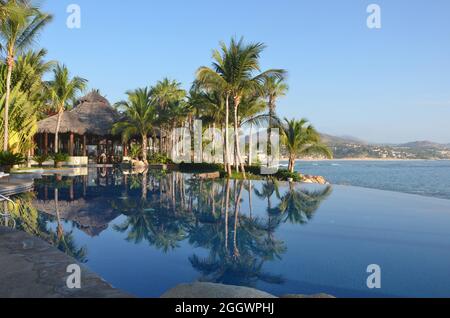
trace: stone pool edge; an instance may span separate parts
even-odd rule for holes
[[[103,279],[72,258],[40,239],[24,232],[0,226],[0,298],[132,298],[133,296],[113,287]],[[81,289],[69,289],[66,284],[67,278],[72,274],[67,272],[68,266],[74,264],[79,265],[81,269]]]

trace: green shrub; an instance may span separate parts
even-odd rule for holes
[[[142,148],[141,146],[137,144],[132,144],[130,148],[130,153],[129,153],[131,158],[135,160],[139,160],[142,153]]]
[[[57,167],[62,163],[67,162],[70,156],[68,154],[64,153],[55,153],[57,154],[53,154],[51,157],[53,160],[55,164],[55,167]]]
[[[250,166],[246,166],[245,168],[246,172],[250,173],[254,175],[260,175],[261,173],[261,166],[257,165],[254,165]]]
[[[290,171],[286,170],[280,170],[275,174],[272,176],[276,178],[277,179],[283,181],[288,181],[288,179],[292,179],[295,182],[301,182],[302,180],[302,175],[297,172],[295,172],[291,173]]]
[[[0,152],[0,165],[6,167],[23,164],[25,161],[25,159],[23,155],[21,154],[15,154],[7,151],[5,152]]]
[[[174,162],[169,158],[166,156],[159,154],[151,154],[148,159],[148,162],[151,164],[169,164]]]
[[[44,155],[38,155],[33,157],[33,161],[34,161],[39,164],[37,165],[40,167],[42,167],[43,163],[47,161],[49,158],[50,160],[50,156],[48,155],[42,154]]]

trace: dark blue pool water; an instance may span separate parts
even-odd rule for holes
[[[189,175],[156,173],[124,175],[118,170],[90,170],[89,176],[70,178],[46,178],[36,181],[36,194],[16,197],[19,208],[9,211],[15,216],[18,228],[41,237],[81,261],[113,285],[137,296],[156,297],[178,284],[201,280],[221,283],[254,287],[279,295],[294,293],[328,293],[340,297],[378,297],[383,296],[450,297],[450,201],[398,193],[343,186],[324,187],[318,186],[290,185],[286,183],[226,181],[194,181]],[[366,271],[369,264],[378,264],[382,270],[382,289],[370,290],[365,283],[369,275]]]

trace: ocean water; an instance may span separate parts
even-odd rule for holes
[[[304,174],[317,175],[324,176],[330,183],[338,185],[347,185],[370,188],[392,191],[414,194],[445,199],[450,199],[450,161],[428,161],[424,160],[422,161],[298,161],[296,165],[296,170]]]

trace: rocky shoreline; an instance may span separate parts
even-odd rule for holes
[[[318,176],[304,175],[302,181],[303,183],[314,184],[326,185],[330,184],[324,177],[320,176]]]

